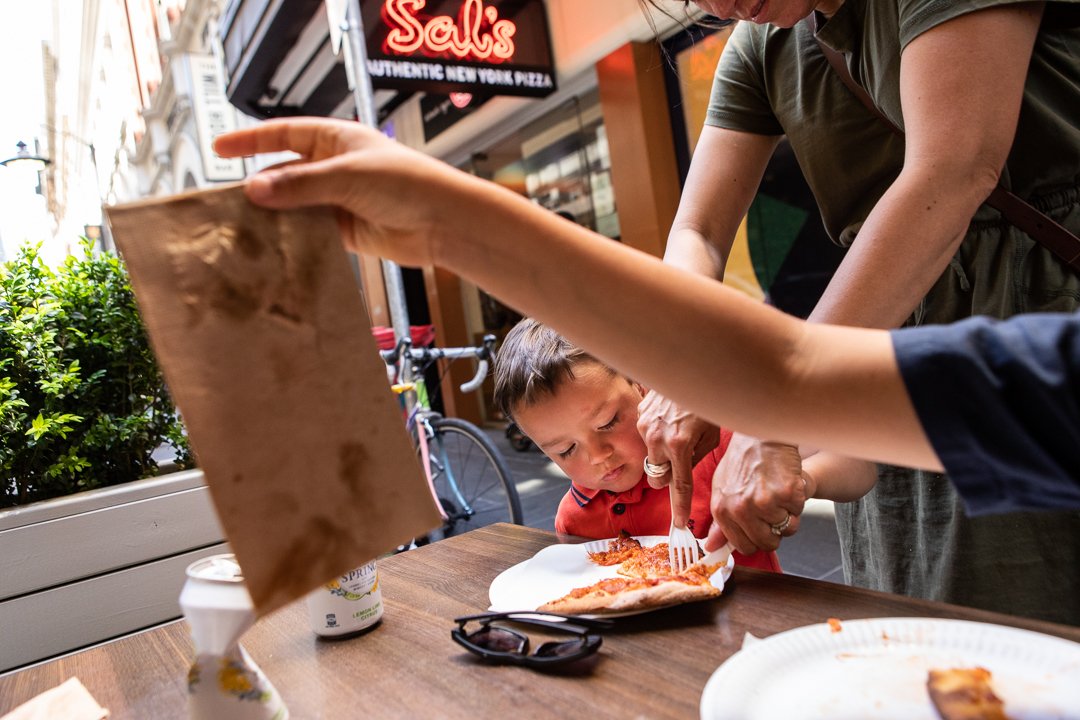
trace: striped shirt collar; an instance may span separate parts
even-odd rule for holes
[[[584,507],[601,491],[598,489],[582,488],[575,483],[571,482],[570,489],[570,495],[580,507]]]
[[[640,481],[632,488],[626,491],[617,493],[610,491],[582,487],[571,481],[570,494],[579,507],[584,507],[603,492],[607,492],[618,499],[618,501],[635,503],[641,500],[642,496],[649,487],[643,473]]]

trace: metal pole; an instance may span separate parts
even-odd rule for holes
[[[101,183],[95,147],[91,141],[83,143],[88,147],[94,176],[98,199],[98,204],[101,211],[101,217],[100,222],[101,234],[100,243],[103,251],[116,251],[112,238],[111,232],[104,209],[107,198],[103,197],[101,189]]]
[[[347,73],[359,121],[363,124],[378,129],[377,117],[370,77],[368,72],[366,48],[359,0],[347,0],[345,36],[344,47]],[[400,266],[384,258],[381,262],[392,325],[396,339],[411,337],[408,313],[405,297],[403,279]]]
[[[75,141],[88,149],[91,163],[91,169],[93,173],[98,206],[100,215],[99,225],[101,232],[100,244],[103,251],[115,250],[107,218],[104,209],[106,199],[102,192],[101,182],[95,147],[93,143],[79,136],[46,123],[41,123],[39,126],[49,132],[53,132]]]

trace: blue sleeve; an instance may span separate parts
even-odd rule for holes
[[[901,375],[927,436],[972,515],[1032,509],[1080,509],[1080,314],[1036,314],[1019,316],[1003,321],[975,317],[952,325],[902,329],[891,333]]]

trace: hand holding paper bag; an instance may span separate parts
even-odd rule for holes
[[[183,417],[225,531],[244,572],[255,606],[263,614],[299,597],[329,579],[436,527],[440,521],[390,391],[331,211],[325,208],[280,212],[254,207],[238,185],[108,209],[114,235],[127,263],[135,293],[166,380]]]
[[[342,239],[350,250],[385,258],[413,267],[436,264],[436,244],[446,239],[445,229],[466,220],[473,231],[482,232],[487,218],[473,213],[467,201],[480,198],[499,188],[385,137],[381,132],[357,123],[317,118],[304,118],[291,121],[267,121],[250,130],[220,136],[213,147],[223,158],[267,152],[291,151],[300,154],[305,162],[286,163],[263,171],[247,179],[247,193],[257,204],[277,209],[289,209],[315,205],[337,205]]]

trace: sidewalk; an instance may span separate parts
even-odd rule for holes
[[[560,500],[568,488],[568,480],[558,467],[537,450],[517,451],[512,448],[501,428],[484,428],[487,433],[505,457],[515,478],[522,505],[525,526],[554,531],[554,516]],[[833,504],[828,501],[812,500],[801,515],[801,527],[798,534],[784,540],[779,551],[782,567],[786,573],[843,584],[840,549],[833,514]]]

